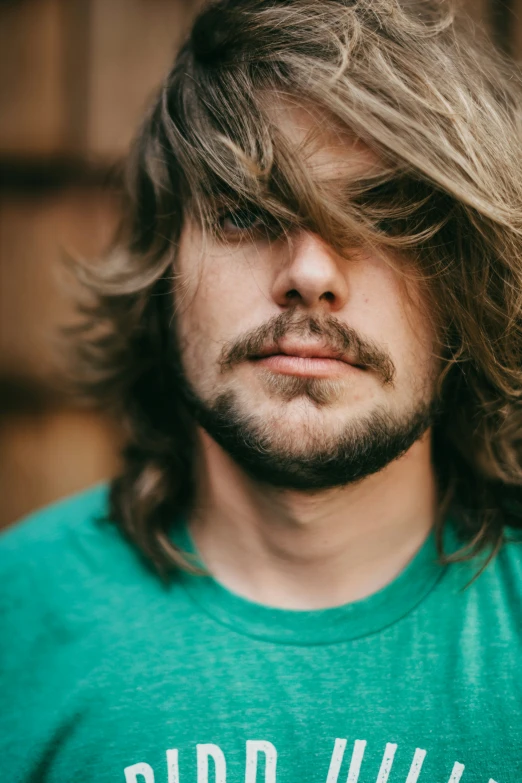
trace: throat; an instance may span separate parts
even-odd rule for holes
[[[306,492],[277,489],[255,482],[203,431],[196,502],[189,520],[189,531],[201,559],[214,578],[231,591],[254,602],[284,609],[304,610],[321,609],[358,601],[385,587],[407,566],[429,536],[436,518],[436,485],[426,442],[417,442],[408,453],[379,472],[358,483],[323,491]]]

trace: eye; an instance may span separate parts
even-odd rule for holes
[[[257,230],[265,225],[267,221],[261,210],[257,210],[254,208],[243,207],[222,213],[219,217],[219,224],[222,230],[226,233],[238,234],[247,231]]]

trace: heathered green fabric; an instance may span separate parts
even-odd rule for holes
[[[405,571],[390,585],[364,601],[327,610],[298,612],[264,607],[235,596],[209,577],[183,576],[164,587],[112,525],[96,521],[106,512],[107,490],[101,486],[44,510],[0,537],[1,609],[1,645],[0,780],[4,783],[276,783],[522,783],[522,545],[509,543],[480,577],[463,591],[478,564],[436,565],[434,542],[430,538]],[[180,527],[179,540],[187,546],[191,543]]]

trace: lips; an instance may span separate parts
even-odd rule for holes
[[[322,344],[307,344],[299,343],[295,340],[285,339],[264,348],[258,353],[250,358],[252,362],[274,373],[305,378],[329,378],[342,377],[348,374],[359,372],[365,368],[356,362],[353,358]]]
[[[271,356],[286,356],[307,359],[331,359],[343,362],[352,366],[362,368],[354,359],[334,350],[322,345],[312,344],[305,345],[301,344],[287,342],[276,345],[267,346],[251,359],[259,359]]]

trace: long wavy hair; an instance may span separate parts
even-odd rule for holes
[[[176,300],[176,251],[185,218],[197,220],[203,231],[218,236],[222,210],[256,207],[280,234],[298,226],[307,227],[344,254],[362,243],[406,259],[401,273],[415,276],[429,294],[443,350],[437,389],[440,410],[433,428],[433,452],[440,493],[439,542],[447,512],[457,521],[464,545],[457,556],[493,555],[504,542],[506,527],[522,527],[522,79],[514,64],[507,62],[443,0],[219,0],[202,9],[139,130],[127,165],[125,217],[111,252],[100,263],[77,268],[87,297],[81,306],[82,322],[74,331],[77,368],[83,391],[123,422],[126,442],[121,473],[111,484],[111,516],[161,574],[189,565],[167,534],[176,517],[190,509],[194,496],[195,426],[179,392],[175,367],[176,340],[171,326]],[[326,120],[348,129],[379,155],[380,170],[334,194],[321,187],[297,150],[291,147],[266,110],[278,97],[315,107]]]

